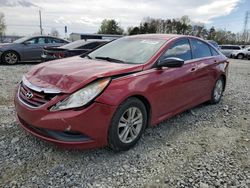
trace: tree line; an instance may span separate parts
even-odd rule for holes
[[[118,22],[113,19],[105,19],[103,20],[99,29],[97,33],[102,34],[107,34],[128,35],[145,34],[156,33],[175,34],[190,35],[200,37],[207,40],[213,40],[220,44],[239,44],[243,45],[250,44],[250,31],[243,33],[233,33],[233,32],[220,29],[217,29],[214,27],[207,29],[203,23],[196,23],[191,20],[188,16],[182,16],[181,18],[165,19],[157,19],[148,17],[143,19],[139,25],[130,27],[126,30],[123,29]],[[4,19],[4,14],[0,12],[0,37],[3,36],[6,29],[6,25]],[[53,36],[59,36],[59,32],[52,27],[51,34]]]
[[[200,37],[206,40],[213,40],[220,44],[238,44],[242,45],[246,44],[250,44],[250,31],[243,33],[233,33],[233,32],[221,29],[217,29],[214,27],[207,29],[203,23],[196,23],[192,21],[188,16],[182,16],[181,18],[165,19],[158,19],[147,17],[149,18],[144,18],[138,26],[129,27],[126,32],[114,19],[109,20],[105,19],[101,24],[100,28],[98,32],[100,34],[109,34],[128,35],[145,34],[156,33],[175,34],[190,35]]]

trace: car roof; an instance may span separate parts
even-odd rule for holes
[[[186,35],[174,34],[140,34],[138,35],[134,35],[128,36],[126,37],[133,38],[149,39],[155,39],[168,41],[168,40],[176,38],[182,38],[184,37],[197,39],[205,41],[204,40],[204,39],[198,37]]]
[[[61,38],[48,35],[35,35],[33,36],[27,37],[27,39],[35,38],[40,37],[42,37],[53,38],[62,40],[70,42],[68,40]]]
[[[127,37],[132,38],[137,38],[152,39],[157,39],[168,40],[172,38],[183,36],[184,35],[170,34],[141,34],[137,35],[132,35]]]

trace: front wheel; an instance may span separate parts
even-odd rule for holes
[[[19,59],[18,56],[19,55],[15,52],[10,51],[5,53],[4,53],[2,58],[4,63],[10,65],[17,64]]]
[[[244,55],[242,54],[238,54],[237,57],[237,59],[243,59],[244,57]]]
[[[225,82],[223,78],[221,76],[216,82],[212,92],[210,103],[213,104],[219,103],[221,99],[224,89],[225,85]]]
[[[112,119],[112,120],[109,131],[108,138],[109,146],[115,151],[124,151],[129,149],[135,145],[140,138],[146,126],[147,122],[147,112],[145,106],[142,101],[136,98],[129,98],[119,106]]]

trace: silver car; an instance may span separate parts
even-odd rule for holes
[[[250,47],[245,47],[247,48],[244,48],[240,50],[235,51],[232,53],[232,57],[234,58],[241,59],[248,58],[250,55]]]
[[[237,45],[219,45],[220,49],[221,52],[227,57],[233,58],[232,57],[232,53],[235,51],[243,49],[239,46]]]
[[[65,45],[65,44],[69,43],[69,41],[62,39],[54,37],[48,36],[35,36],[31,37],[25,37],[17,40],[12,43],[4,44],[0,44],[0,61],[6,64],[15,64],[21,61],[29,62],[29,61],[33,62],[37,61],[41,61],[41,55],[44,47],[49,46],[53,47]]]

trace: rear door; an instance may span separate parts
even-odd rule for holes
[[[195,101],[199,101],[203,102],[204,100],[209,98],[211,94],[211,89],[214,83],[212,82],[214,81],[213,74],[214,69],[213,68],[216,64],[217,59],[216,61],[215,55],[220,55],[206,43],[198,39],[191,38],[190,41],[192,50],[193,58],[193,62],[195,62],[197,66],[195,72],[195,85],[193,93],[194,99]]]

